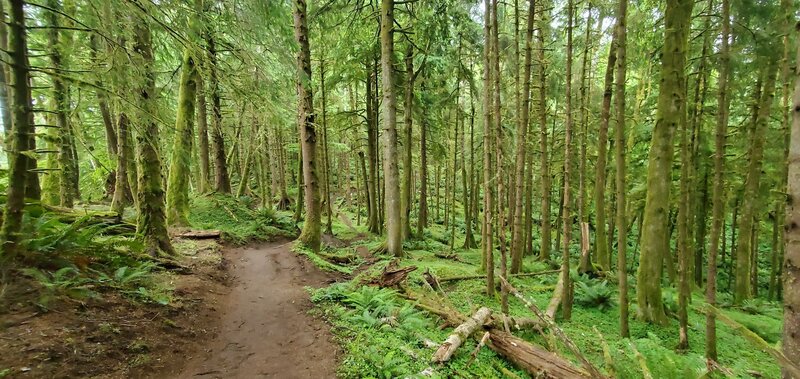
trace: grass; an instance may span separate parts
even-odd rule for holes
[[[420,313],[426,322],[420,323],[410,332],[391,325],[375,325],[364,321],[365,315],[343,299],[350,294],[362,291],[358,286],[363,277],[377,274],[384,263],[380,262],[346,284],[337,284],[312,293],[318,309],[333,325],[333,330],[346,352],[339,371],[340,377],[351,378],[417,377],[420,373],[433,373],[433,377],[469,377],[504,378],[503,369],[509,369],[521,377],[526,377],[525,373],[513,369],[509,363],[486,348],[481,350],[476,360],[468,365],[470,354],[477,342],[472,340],[459,350],[452,361],[443,366],[429,367],[428,361],[435,348],[426,346],[425,341],[441,343],[451,331],[433,327],[437,322],[436,316]],[[633,351],[633,345],[643,356],[654,378],[694,378],[707,377],[704,354],[705,338],[705,315],[689,309],[689,350],[682,354],[674,352],[678,342],[678,321],[672,314],[667,325],[653,325],[631,318],[630,323],[631,339],[620,338],[616,285],[608,282],[615,301],[602,303],[603,307],[592,306],[592,301],[585,302],[586,306],[575,304],[571,321],[557,320],[558,324],[588,358],[603,371],[621,378],[643,378],[643,373]],[[422,275],[427,269],[439,278],[454,276],[480,274],[480,249],[464,250],[458,248],[462,241],[456,240],[456,253],[465,263],[439,258],[435,254],[449,251],[449,231],[440,225],[432,225],[424,240],[411,241],[404,244],[409,257],[400,262],[401,266],[413,265],[420,268],[409,275],[408,286],[415,291],[425,291]],[[749,372],[754,371],[770,378],[781,376],[776,362],[764,352],[755,348],[737,332],[718,322],[717,329],[719,359],[722,366],[731,370],[734,377],[750,377]],[[775,304],[769,303],[736,308],[728,307],[723,311],[773,344],[779,341],[782,322],[780,310]],[[485,280],[472,279],[447,283],[444,287],[448,300],[464,314],[470,314],[481,305],[500,310],[499,293],[492,297],[485,295]],[[512,278],[513,285],[541,308],[546,308],[558,276],[554,275]],[[523,331],[515,334],[534,343],[550,348],[577,363],[576,358],[562,345],[532,332]],[[552,265],[527,257],[523,261],[524,271],[535,272],[550,269]],[[512,297],[509,302],[511,316],[533,317],[530,311]],[[356,243],[367,248],[377,247],[383,240],[379,237],[370,236]],[[701,308],[703,304],[703,293],[695,292],[691,306]],[[636,315],[635,288],[630,288],[631,315]],[[393,298],[390,307],[402,307],[403,299]],[[603,344],[609,346],[610,360],[604,359]],[[589,286],[598,286],[598,280],[587,282]],[[665,298],[674,291],[665,288]],[[353,247],[345,247],[340,251],[351,251]]]

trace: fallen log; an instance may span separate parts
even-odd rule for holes
[[[481,279],[487,278],[485,274],[480,274],[476,275],[470,275],[456,276],[444,278],[440,278],[439,281],[440,283],[444,282],[464,280]],[[529,277],[545,275],[556,273],[559,273],[563,270],[557,269],[559,270],[550,270],[538,272],[530,273],[522,273],[512,274],[509,276],[516,277]]]
[[[481,349],[484,347],[490,336],[490,332],[485,332],[481,339],[480,339],[478,344],[473,351],[472,350],[471,356],[467,364],[468,368],[477,358],[477,356]]]
[[[342,256],[338,255],[329,254],[324,252],[318,252],[317,255],[326,260],[333,263],[340,265],[349,265],[354,263],[358,258],[354,255],[350,254]]]
[[[191,239],[213,239],[220,238],[221,234],[221,230],[188,230],[190,231],[178,232],[172,236],[178,238]]]
[[[559,279],[558,280],[552,297],[545,312],[546,316],[553,321],[555,319],[555,315],[559,307],[562,300],[564,283],[563,280],[563,275],[559,275]]]
[[[438,253],[434,253],[434,256],[438,258],[452,260],[460,263],[469,264],[471,265],[472,263],[465,261],[459,257],[459,256],[454,253],[450,252],[451,253],[440,253],[436,252]]]
[[[397,260],[393,260],[384,268],[380,277],[373,279],[371,283],[379,286],[383,288],[388,288],[393,287],[404,281],[409,273],[417,270],[417,266],[411,266],[400,268]]]
[[[465,322],[456,327],[452,334],[442,343],[432,357],[432,362],[441,363],[448,361],[467,338],[487,321],[491,314],[490,308],[482,307]]]
[[[505,288],[522,302],[531,312],[535,314],[537,318],[547,325],[548,327],[556,336],[582,363],[585,369],[595,378],[603,378],[604,376],[580,351],[580,350],[568,336],[554,323],[552,318],[548,317],[532,302],[525,297],[504,278],[500,275],[499,279],[501,283]]]
[[[553,353],[538,347],[524,340],[502,331],[494,329],[490,331],[489,345],[491,349],[507,359],[521,369],[527,372],[533,377],[539,378],[560,379],[591,378],[591,376],[577,368],[569,361]]]

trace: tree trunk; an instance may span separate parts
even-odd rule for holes
[[[467,320],[454,329],[453,333],[442,343],[432,357],[432,361],[436,363],[440,363],[448,361],[454,355],[457,350],[471,334],[488,321],[492,311],[484,306],[477,311]]]
[[[515,167],[515,180],[516,188],[514,194],[514,204],[511,252],[512,259],[511,268],[511,273],[518,273],[521,268],[524,249],[523,208],[524,198],[525,152],[527,148],[527,130],[529,122],[530,104],[531,64],[533,47],[532,42],[534,26],[535,0],[530,0],[529,5],[525,45],[524,67],[520,121],[517,126],[517,133],[518,139],[516,148]]]
[[[111,205],[111,210],[116,212],[121,215],[125,207],[136,195],[132,193],[130,183],[131,174],[128,169],[132,165],[133,151],[130,140],[130,121],[125,113],[120,113],[118,121],[117,142],[118,157],[116,167],[116,176],[114,194]]]
[[[788,196],[786,220],[786,245],[783,264],[784,280],[784,311],[783,352],[791,362],[800,362],[800,205],[798,201],[800,197],[800,65],[796,65],[795,72],[795,84],[793,102],[793,119],[791,131],[790,150],[788,164]],[[796,62],[800,62],[800,38],[796,38],[797,46]],[[790,379],[791,375],[788,369],[783,370],[783,379]],[[787,12],[787,18],[794,14]]]
[[[144,77],[141,81],[142,85],[137,90],[139,97],[139,108],[146,112],[141,117],[140,132],[137,137],[137,156],[139,169],[138,176],[138,218],[137,233],[143,236],[146,252],[153,256],[157,256],[161,252],[171,255],[177,254],[172,246],[167,233],[164,192],[162,182],[161,162],[158,149],[159,135],[158,125],[151,115],[157,114],[156,89],[154,67],[155,61],[152,47],[151,32],[146,19],[140,18],[134,20],[134,49],[137,67],[143,67]]]
[[[551,238],[551,179],[549,162],[548,145],[547,114],[548,110],[547,103],[547,69],[545,55],[545,36],[549,27],[549,8],[542,5],[542,16],[539,22],[539,30],[537,44],[539,74],[538,89],[539,87],[538,110],[540,125],[540,134],[541,198],[541,237],[540,260],[546,261],[550,260]]]
[[[29,68],[27,60],[27,45],[24,4],[24,0],[10,0],[9,45],[9,58],[11,62],[11,85],[14,89],[11,113],[13,120],[10,136],[11,148],[8,152],[9,162],[9,181],[2,228],[0,235],[2,258],[7,259],[13,259],[20,251],[19,240],[26,194],[25,192],[26,176],[35,174],[27,172],[31,158],[27,155],[30,151],[29,142],[29,136],[33,130],[33,126],[30,122],[30,116],[32,109],[28,80],[29,74]]]
[[[482,268],[487,272],[487,295],[494,296],[494,264],[492,240],[492,210],[493,206],[491,185],[493,174],[491,153],[492,131],[492,97],[491,64],[492,36],[491,15],[492,11],[490,0],[485,0],[484,36],[486,42],[484,46],[484,75],[483,108],[484,123],[483,138],[484,171],[483,184],[483,210],[484,214],[482,230]]]
[[[420,132],[420,180],[419,205],[417,221],[417,237],[423,239],[424,237],[424,230],[428,223],[428,201],[427,197],[428,187],[428,174],[427,151],[427,128],[428,124],[427,113],[427,107],[423,107],[422,114],[422,118]],[[424,92],[424,83],[422,89]]]
[[[411,185],[413,168],[412,165],[412,137],[413,115],[413,89],[415,77],[413,62],[413,45],[408,43],[405,56],[406,80],[404,107],[404,133],[405,131],[403,170],[403,179],[401,191],[402,203],[402,217],[403,239],[407,239],[411,237],[410,215],[412,206],[412,200]]]
[[[595,262],[603,271],[611,269],[610,260],[610,253],[607,247],[608,236],[605,227],[606,223],[605,196],[608,135],[608,129],[610,117],[610,109],[613,95],[614,71],[618,53],[616,45],[618,36],[616,31],[612,36],[604,79],[604,88],[598,137],[597,161],[596,166],[594,195],[595,205],[595,244],[594,248]],[[590,262],[581,262],[585,269],[590,269]]]
[[[369,175],[367,179],[370,194],[369,198],[368,217],[368,228],[371,233],[380,234],[379,211],[377,165],[377,143],[378,143],[376,110],[374,108],[374,103],[373,99],[376,95],[377,88],[373,86],[373,79],[377,74],[373,69],[373,65],[367,62],[366,101],[367,125],[367,150],[369,165]]]
[[[620,335],[624,338],[628,338],[630,334],[629,330],[627,268],[626,264],[628,239],[626,213],[626,163],[625,151],[626,147],[625,136],[625,113],[626,103],[625,92],[626,70],[627,22],[627,0],[619,0],[617,14],[617,56],[616,109],[617,121],[615,130],[616,194],[617,256],[617,265],[619,296],[620,320]]]
[[[326,233],[332,235],[332,213],[331,194],[330,171],[330,159],[328,150],[327,115],[327,101],[325,83],[325,69],[324,60],[320,60],[320,86],[322,105],[322,150],[324,161],[324,185],[323,190],[325,194],[325,205],[327,218],[326,223]]]
[[[670,177],[672,166],[674,129],[686,122],[685,73],[686,52],[693,2],[688,0],[667,0],[665,19],[665,40],[662,52],[661,85],[657,102],[656,121],[652,136],[647,175],[647,190],[642,231],[640,265],[637,274],[638,317],[644,321],[663,324],[667,321],[663,307],[661,289],[661,271],[664,257],[669,253],[664,241],[668,231],[669,200],[670,180],[664,180]]]
[[[382,142],[384,157],[383,164],[385,188],[384,194],[385,198],[385,210],[387,237],[387,249],[389,254],[396,257],[403,257],[401,206],[400,184],[398,164],[396,114],[396,100],[394,84],[394,69],[393,65],[394,45],[393,37],[394,33],[394,0],[382,0],[381,5],[381,63],[383,94],[383,127]]]
[[[320,213],[319,186],[317,174],[315,115],[313,105],[313,95],[311,87],[311,59],[308,30],[306,18],[306,0],[295,0],[293,13],[295,38],[300,48],[297,54],[297,92],[299,100],[298,119],[302,121],[300,128],[300,136],[302,151],[303,172],[306,212],[303,228],[298,240],[313,251],[318,252],[320,248],[320,236],[321,226]]]
[[[218,80],[216,48],[214,37],[212,36],[211,32],[207,32],[205,37],[208,51],[209,74],[210,80],[212,102],[213,124],[211,132],[215,171],[215,191],[225,194],[231,194],[231,187],[227,164],[227,159],[224,144],[224,138],[222,130],[222,124],[221,101],[219,84]]]
[[[195,59],[189,47],[184,47],[182,62],[182,69],[180,78],[175,138],[170,163],[167,191],[167,223],[171,225],[188,226],[189,200],[189,188],[193,142],[194,136],[195,106],[197,94],[197,78],[198,74]]]
[[[751,259],[753,228],[759,203],[758,196],[763,160],[765,139],[774,95],[778,59],[768,59],[769,62],[763,62],[765,68],[763,86],[758,102],[754,128],[751,135],[751,141],[749,151],[748,169],[744,187],[743,198],[749,200],[743,202],[738,228],[740,232],[739,243],[736,249],[736,268],[734,292],[734,303],[739,304],[753,296],[753,289],[751,283]]]
[[[562,267],[563,291],[561,308],[563,320],[571,319],[572,305],[572,294],[573,286],[570,275],[570,248],[572,225],[571,192],[570,182],[572,159],[571,145],[573,121],[572,116],[572,56],[574,5],[572,0],[568,0],[567,10],[568,14],[567,35],[566,80],[566,110],[564,153],[563,188],[563,236]]]
[[[198,148],[200,165],[198,185],[198,193],[205,193],[209,191],[210,187],[210,177],[209,144],[207,114],[206,99],[205,82],[201,73],[196,76],[197,83],[196,104],[198,132]]]

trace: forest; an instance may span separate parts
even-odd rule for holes
[[[0,204],[0,378],[800,378],[800,81],[800,2],[794,0],[165,0],[0,0]]]

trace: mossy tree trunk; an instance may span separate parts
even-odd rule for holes
[[[385,191],[385,210],[387,238],[387,250],[390,255],[397,257],[403,257],[402,233],[400,181],[399,177],[397,143],[396,106],[394,71],[393,63],[394,59],[394,0],[381,0],[381,65],[383,92],[383,123],[382,144],[384,156],[383,163]]]
[[[594,261],[602,270],[610,270],[610,254],[607,248],[608,236],[606,230],[606,202],[605,198],[608,140],[608,133],[614,81],[614,70],[618,52],[616,48],[617,38],[616,31],[612,36],[604,79],[604,86],[598,135],[597,159],[596,164],[594,195],[595,213],[595,232]],[[591,270],[589,256],[582,257],[580,271]]]
[[[379,205],[377,167],[378,142],[377,123],[377,110],[375,107],[374,98],[377,97],[377,86],[374,82],[374,78],[378,75],[370,61],[366,65],[367,70],[366,91],[367,135],[367,152],[369,173],[367,180],[370,194],[368,208],[368,229],[371,233],[380,234]]]
[[[209,146],[208,125],[207,106],[205,84],[202,74],[198,73],[196,78],[197,82],[196,104],[198,143],[199,165],[198,192],[205,193],[209,191],[210,187],[210,174],[211,170],[209,156]],[[198,64],[203,61],[198,59]]]
[[[566,82],[566,105],[565,110],[566,116],[565,127],[564,154],[562,215],[563,219],[562,223],[563,228],[562,265],[561,281],[563,282],[563,291],[561,303],[561,313],[563,320],[571,319],[573,286],[570,274],[570,249],[572,225],[572,213],[571,194],[572,190],[570,186],[572,159],[572,130],[573,126],[572,103],[572,66],[574,5],[573,0],[568,0],[567,9],[568,14],[567,31]],[[601,229],[605,225],[598,225]]]
[[[523,211],[525,183],[525,152],[527,148],[527,131],[529,122],[530,108],[531,65],[533,48],[532,42],[534,27],[535,0],[529,0],[528,16],[525,40],[525,53],[523,65],[523,70],[520,117],[517,127],[517,141],[515,161],[515,178],[514,203],[511,251],[511,273],[518,273],[521,268],[524,249]]]
[[[116,175],[114,194],[111,205],[111,210],[119,214],[123,213],[126,204],[129,204],[134,197],[131,188],[131,174],[129,169],[133,164],[133,154],[130,138],[130,121],[125,113],[120,113],[117,124],[118,128],[117,133],[117,146],[118,156],[115,173]]]
[[[798,202],[800,198],[800,65],[796,65],[794,78],[795,84],[793,99],[793,117],[790,141],[790,150],[788,164],[788,198],[786,220],[786,246],[784,254],[783,270],[784,274],[784,311],[783,352],[790,361],[800,362],[800,206]],[[796,62],[800,62],[800,23],[798,23],[796,36],[797,46]],[[791,374],[785,369],[782,376],[786,379],[791,379]],[[786,14],[789,18],[792,13]]]
[[[412,162],[412,141],[413,119],[413,100],[414,96],[413,89],[415,78],[413,59],[413,44],[407,43],[405,58],[406,80],[404,106],[404,135],[403,178],[401,190],[402,206],[402,230],[403,239],[409,239],[411,236],[410,216],[413,198],[411,191],[412,173],[413,173]]]
[[[492,219],[493,202],[492,195],[492,148],[492,91],[491,68],[492,20],[491,16],[492,10],[490,0],[485,0],[484,37],[486,42],[484,46],[483,96],[482,103],[484,121],[483,126],[483,169],[484,173],[483,182],[483,212],[482,235],[482,267],[487,275],[486,287],[488,296],[494,296],[494,269]]]
[[[317,175],[315,115],[313,105],[313,93],[311,87],[311,58],[308,29],[306,18],[306,0],[294,0],[294,32],[295,38],[300,48],[297,53],[297,90],[299,101],[300,140],[302,147],[302,156],[306,214],[303,227],[299,241],[315,252],[319,252],[320,246],[321,220],[320,213],[319,184]]]
[[[151,32],[146,19],[137,17],[134,21],[134,62],[137,66],[142,68],[143,77],[139,78],[137,91],[139,108],[143,111],[139,118],[139,128],[140,132],[137,137],[137,156],[139,169],[138,176],[138,216],[137,233],[141,235],[144,240],[146,252],[154,256],[164,253],[171,255],[177,254],[171,244],[167,231],[165,208],[165,196],[162,184],[161,162],[158,149],[159,137],[159,129],[158,125],[151,115],[157,114],[156,91],[154,68],[155,63],[152,45]]]
[[[774,96],[778,59],[767,58],[768,62],[761,62],[764,68],[762,72],[763,84],[758,101],[748,154],[748,166],[743,193],[743,197],[748,200],[743,202],[738,226],[740,232],[739,243],[736,248],[736,263],[734,293],[734,303],[739,304],[753,296],[753,288],[751,281],[753,238],[753,229],[759,204],[758,197],[762,169],[766,131],[770,117],[771,106]]]
[[[616,105],[615,152],[616,171],[615,176],[617,206],[616,210],[617,238],[617,265],[619,296],[620,320],[620,335],[624,338],[629,338],[627,266],[626,262],[628,237],[627,229],[628,223],[626,216],[626,160],[625,153],[626,145],[625,141],[626,107],[625,91],[626,73],[627,21],[627,0],[620,0],[617,9],[617,31],[616,56],[617,60]]]
[[[695,2],[688,0],[667,0],[665,16],[665,39],[662,51],[661,84],[657,102],[656,123],[653,131],[649,156],[647,179],[647,191],[642,228],[640,263],[637,274],[637,291],[638,309],[637,316],[644,321],[662,324],[667,321],[663,306],[661,288],[661,275],[664,258],[669,253],[665,238],[669,233],[668,221],[669,217],[670,180],[665,179],[671,176],[673,152],[673,141],[675,130],[686,122],[685,71],[686,54],[692,9]]]
[[[220,94],[215,40],[211,30],[207,30],[205,36],[208,53],[208,66],[211,93],[213,124],[211,131],[213,156],[214,156],[215,176],[214,190],[224,194],[231,194],[231,189],[230,178],[228,169],[224,137],[222,129],[221,95]],[[207,28],[211,28],[211,26],[206,25]]]
[[[549,26],[549,5],[546,1],[540,6],[542,16],[539,20],[539,30],[537,42],[538,74],[538,109],[540,132],[539,148],[540,152],[541,188],[541,245],[539,259],[545,261],[549,261],[552,240],[551,199],[551,181],[549,155],[547,120],[547,63],[545,55],[545,41]]]
[[[175,137],[170,164],[166,199],[167,203],[167,223],[171,225],[188,226],[189,200],[189,185],[191,170],[192,153],[194,134],[195,108],[197,93],[197,81],[198,73],[196,61],[190,46],[186,46],[183,51],[181,76],[180,77]],[[202,3],[198,8],[202,11]],[[191,30],[194,25],[190,25]]]
[[[9,46],[9,54],[11,73],[11,85],[14,89],[11,113],[13,124],[9,135],[11,147],[8,152],[9,166],[7,197],[3,217],[3,224],[0,233],[0,247],[2,254],[0,258],[7,260],[13,259],[20,251],[19,243],[26,192],[26,176],[35,174],[28,172],[30,154],[29,137],[33,132],[33,127],[30,116],[32,111],[32,105],[29,88],[29,68],[27,60],[27,46],[25,13],[23,0],[10,0]]]

